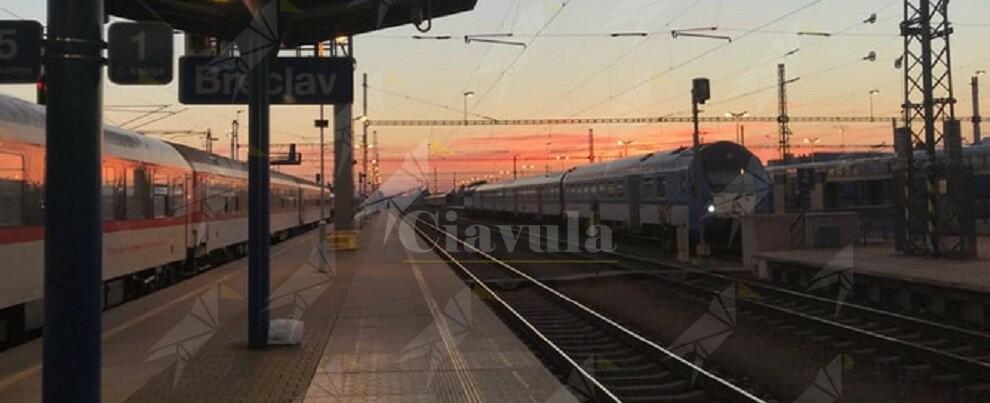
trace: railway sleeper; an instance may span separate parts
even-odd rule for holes
[[[675,379],[663,383],[651,384],[646,384],[623,386],[613,386],[613,391],[624,397],[648,397],[650,396],[662,399],[671,394],[677,394],[689,391],[692,389],[689,381],[682,379]]]
[[[668,381],[677,377],[672,371],[660,369],[660,371],[643,374],[610,374],[601,377],[601,379],[611,385],[622,386],[626,386],[646,384],[655,384]]]
[[[649,396],[625,398],[622,400],[625,402],[654,402],[658,401],[671,402],[682,402],[686,403],[697,402],[711,402],[711,397],[701,390],[692,390],[686,392],[672,395],[670,394],[659,397],[655,396]]]

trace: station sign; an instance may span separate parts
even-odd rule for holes
[[[343,104],[352,103],[354,98],[353,80],[354,68],[354,59],[348,58],[285,57],[275,59],[270,69],[270,102],[274,105],[298,105]],[[217,68],[214,58],[209,56],[188,56],[180,58],[179,69],[179,101],[184,104],[216,105],[221,104],[246,104],[248,100],[249,77],[246,70]]]
[[[125,85],[162,85],[170,83],[173,78],[173,59],[174,55],[173,32],[171,27],[165,24],[156,22],[117,22],[110,26],[108,34],[109,38],[108,55],[108,76],[112,82]]]
[[[6,20],[0,22],[0,83],[35,83],[40,79],[42,66],[43,27],[39,22],[27,20]]]

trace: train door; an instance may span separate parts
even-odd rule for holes
[[[625,194],[629,208],[629,224],[631,229],[635,230],[639,230],[641,221],[640,213],[641,211],[641,178],[638,176],[631,176],[626,178],[626,190]]]

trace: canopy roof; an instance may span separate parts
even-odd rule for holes
[[[360,34],[416,22],[424,18],[437,18],[472,10],[478,0],[270,0],[280,2],[280,27],[283,37],[283,45],[293,47],[302,44],[309,44],[344,36]],[[106,0],[106,10],[112,15],[128,19],[153,21],[162,20],[176,29],[231,41],[250,25],[251,15],[244,3],[266,4],[265,0]]]

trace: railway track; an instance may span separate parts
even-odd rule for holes
[[[764,322],[772,328],[852,356],[858,360],[865,360],[892,371],[899,381],[915,384],[931,384],[963,391],[965,398],[990,399],[990,334],[846,302],[839,298],[828,298],[778,287],[764,283],[702,270],[695,267],[651,259],[620,252],[602,252],[617,260],[612,265],[619,269],[634,270],[674,294],[705,304],[728,287],[736,287],[736,300],[739,313],[748,320]],[[568,240],[547,238],[541,235],[541,242],[558,242],[565,252]],[[586,253],[560,252],[583,259],[593,259]],[[472,224],[491,225],[473,220]],[[521,234],[527,238],[533,234]]]
[[[417,232],[441,257],[458,269],[465,280],[488,295],[494,309],[533,345],[569,386],[569,390],[583,401],[610,402],[650,402],[661,401],[684,402],[761,402],[766,401],[749,390],[692,363],[689,357],[682,357],[637,334],[605,316],[568,297],[512,266],[478,249],[436,226],[420,221],[415,226]],[[465,252],[450,252],[441,246],[441,239],[455,241]]]

